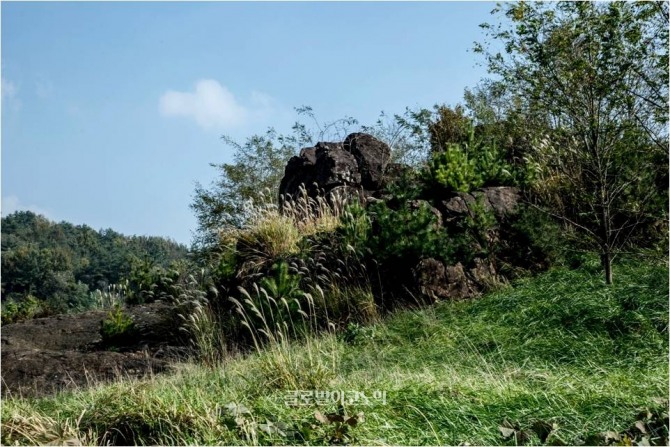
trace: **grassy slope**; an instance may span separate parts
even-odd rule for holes
[[[350,332],[347,340],[330,335],[287,346],[276,346],[259,354],[232,360],[216,371],[185,365],[178,374],[142,382],[122,382],[35,401],[8,400],[2,408],[3,443],[15,440],[34,443],[76,436],[86,442],[104,442],[175,444],[293,444],[303,442],[290,434],[266,433],[260,425],[268,419],[287,423],[291,427],[315,426],[306,441],[312,444],[326,443],[335,431],[332,425],[319,424],[314,417],[315,406],[286,406],[287,389],[322,390],[386,391],[386,403],[345,405],[348,414],[365,413],[365,421],[349,431],[360,444],[502,444],[498,427],[505,419],[526,428],[539,419],[557,425],[555,436],[572,444],[592,433],[629,428],[639,409],[657,405],[658,399],[668,397],[668,265],[625,265],[615,269],[617,283],[608,289],[596,272],[556,270],[471,302],[443,303],[424,310],[400,312],[377,325]],[[224,408],[230,402],[242,403],[251,411],[235,421]],[[320,405],[321,412],[335,411],[336,404]]]

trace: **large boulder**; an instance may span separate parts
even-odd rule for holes
[[[325,142],[319,142],[313,147],[302,149],[299,156],[292,157],[286,165],[284,176],[280,184],[279,192],[280,196],[290,196],[295,197],[300,194],[300,187],[304,186],[310,196],[314,197],[321,191],[328,192],[337,187],[344,186],[359,187],[361,180],[357,163],[353,155],[344,150],[341,143]]]
[[[381,189],[383,185],[383,176],[386,166],[390,162],[391,148],[385,143],[368,134],[362,133],[352,133],[346,137],[343,143],[343,147],[354,156],[358,164],[361,175],[362,185],[365,190],[372,191]]]
[[[481,258],[476,258],[472,261],[474,265],[467,271],[468,275],[477,286],[479,289],[484,290],[494,289],[504,282],[503,278],[497,274],[495,267],[491,261]]]
[[[335,189],[344,189],[349,192],[359,191],[365,195],[370,195],[383,187],[384,170],[390,158],[390,150],[389,146],[370,135],[362,133],[353,133],[348,136],[343,143],[335,142],[319,142],[313,147],[302,149],[300,155],[291,158],[286,166],[284,176],[281,182],[279,192],[280,196],[299,196],[301,184],[306,188],[308,194],[313,197],[321,192],[328,193]]]
[[[361,175],[355,157],[350,153],[342,149],[342,145],[335,143],[318,143],[316,147],[315,181],[319,187],[327,191],[339,186],[357,186],[361,184]]]
[[[301,185],[308,189],[314,188],[316,177],[316,168],[315,170],[316,159],[315,148],[306,148],[301,151],[300,156],[294,156],[288,162],[285,168],[285,174],[281,181],[279,191],[280,196],[289,195],[294,197],[299,195]]]

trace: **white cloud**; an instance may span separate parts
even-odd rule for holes
[[[272,109],[272,99],[268,96],[259,92],[252,92],[249,106],[242,105],[227,88],[215,80],[204,79],[196,82],[194,91],[190,92],[167,91],[160,99],[159,106],[160,113],[164,116],[181,116],[194,119],[199,126],[205,129],[226,130],[243,126],[253,119],[268,115]]]
[[[35,205],[25,205],[21,202],[17,196],[11,195],[11,196],[3,196],[0,205],[0,213],[3,217],[13,213],[20,210],[27,211],[31,211],[35,213],[35,214],[39,214],[51,219],[50,213],[43,209]]]
[[[8,80],[3,77],[0,81],[1,82],[0,86],[2,98],[14,98],[16,95],[18,90],[14,83]]]
[[[220,128],[230,128],[237,127],[246,122],[248,111],[238,103],[233,94],[224,86],[213,80],[201,80],[196,83],[194,92],[186,92],[168,91],[160,99],[160,111],[165,116],[185,116],[195,119],[198,124],[205,129]]]

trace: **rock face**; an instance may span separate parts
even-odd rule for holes
[[[515,187],[501,186],[489,187],[470,193],[458,193],[454,196],[441,202],[441,211],[446,222],[461,218],[466,214],[473,215],[475,207],[480,206],[487,211],[492,211],[497,219],[502,219],[516,213],[520,199],[519,189]]]
[[[382,188],[384,171],[390,158],[390,150],[389,146],[370,135],[362,133],[356,133],[348,135],[343,143],[335,142],[319,142],[314,147],[302,149],[300,155],[290,159],[285,169],[285,174],[281,182],[279,192],[280,196],[297,196],[300,192],[300,186],[304,185],[309,195],[314,197],[321,191],[327,193],[336,188],[344,187],[358,190],[367,195]]]
[[[347,136],[343,144],[344,149],[352,154],[355,158],[358,164],[361,175],[361,183],[364,189],[371,191],[378,190],[383,187],[383,176],[386,166],[390,159],[391,151],[388,145],[368,134],[362,133],[354,133]]]
[[[325,143],[318,143],[316,147],[315,181],[321,189],[329,191],[338,186],[356,186],[361,184],[361,177],[356,160],[352,154],[343,150],[339,144]]]
[[[441,262],[432,258],[428,258],[420,261],[413,271],[416,287],[423,296],[433,301],[462,299],[474,296],[478,293],[465,273],[462,265],[458,263],[454,266],[446,266]]]

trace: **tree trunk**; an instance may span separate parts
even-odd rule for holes
[[[606,251],[601,254],[601,264],[604,270],[605,274],[605,278],[606,284],[610,285],[613,283],[612,272],[612,259],[610,251]]]

